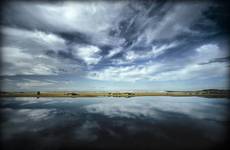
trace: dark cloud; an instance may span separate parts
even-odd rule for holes
[[[113,80],[115,75],[118,77],[114,80],[126,80],[127,78],[131,80],[162,80],[162,76],[170,77],[170,74],[188,77],[180,77],[183,79],[206,76],[216,68],[212,63],[217,62],[229,63],[224,59],[227,52],[226,40],[226,26],[223,21],[226,20],[227,12],[226,6],[207,1],[196,2],[172,1],[149,1],[117,1],[113,2],[101,1],[75,2],[71,1],[65,2],[46,3],[36,2],[31,3],[21,2],[14,2],[6,3],[2,11],[3,15],[1,22],[1,34],[3,38],[2,46],[3,56],[3,75],[53,75],[72,74],[77,76],[82,75],[86,78],[104,80]],[[195,66],[198,64],[207,64],[202,66],[207,68],[200,68]],[[187,75],[188,72],[193,75]]]
[[[207,62],[201,63],[199,64],[202,65],[206,65],[211,63],[224,62],[229,62],[230,60],[230,56],[226,57],[220,58],[215,58]]]
[[[87,37],[86,35],[79,32],[69,33],[64,32],[62,33],[58,33],[58,34],[69,42],[69,44],[73,43],[84,44],[91,44],[90,41],[90,37]]]
[[[204,13],[205,16],[211,20],[216,24],[217,24],[219,28],[222,32],[224,34],[228,34],[229,36],[229,31],[230,21],[229,19],[230,15],[229,10],[230,4],[226,1],[220,0],[222,1],[217,1],[216,0],[215,5],[213,5],[207,9]]]

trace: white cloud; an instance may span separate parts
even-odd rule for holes
[[[221,50],[217,45],[213,44],[208,44],[200,47],[195,50],[198,53],[187,58],[182,58],[184,63],[178,64],[178,62],[163,62],[153,63],[153,61],[149,61],[148,63],[137,65],[129,64],[129,66],[111,67],[105,68],[101,70],[97,71],[90,72],[88,75],[89,78],[99,80],[123,81],[134,81],[144,79],[156,81],[163,81],[182,80],[199,79],[203,79],[217,77],[228,77],[229,73],[228,64],[227,62],[220,62],[212,63],[204,65],[200,65],[201,62],[206,62],[211,60],[215,58],[222,57],[226,56],[226,52]],[[128,61],[131,62],[135,60],[144,58],[148,58],[152,55],[141,55],[143,56],[138,55],[132,51],[126,53],[130,54],[127,57]],[[173,44],[160,47],[157,49],[153,48],[149,53],[159,55],[164,52],[167,48],[175,46],[174,42]]]
[[[17,21],[25,26],[32,28],[36,28],[44,30],[48,30],[52,32],[62,32],[68,33],[79,32],[84,34],[91,38],[92,42],[99,44],[110,44],[117,45],[123,43],[124,39],[116,37],[110,36],[109,32],[114,26],[118,26],[119,21],[124,18],[122,12],[127,5],[128,2],[122,1],[113,3],[112,8],[110,2],[103,1],[99,2],[64,2],[52,4],[48,3],[26,3],[22,2],[12,3],[10,4],[11,9],[4,11],[14,10],[19,14],[14,14],[13,19]],[[20,18],[20,20],[17,19]]]
[[[31,79],[24,79],[24,81],[16,83],[16,86],[20,88],[21,89],[30,89],[36,87],[34,88],[38,87],[42,87],[54,85],[57,83],[54,81],[52,81],[48,80],[50,81],[47,80],[43,81]]]
[[[169,42],[168,44],[152,45],[152,41],[157,41],[173,39],[182,33],[189,33],[189,35],[195,33],[190,27],[198,20],[202,18],[202,12],[209,6],[205,3],[194,3],[188,4],[183,2],[179,3],[173,3],[169,2],[162,6],[156,14],[149,14],[156,5],[154,3],[148,10],[146,7],[137,5],[138,3],[131,5],[128,1],[114,2],[112,7],[111,2],[101,2],[60,2],[54,4],[44,3],[32,3],[14,2],[9,4],[9,9],[4,9],[4,13],[9,14],[6,20],[15,23],[19,28],[22,24],[25,29],[21,29],[6,27],[2,27],[3,41],[3,46],[2,51],[4,64],[2,74],[5,75],[14,75],[18,74],[29,75],[57,75],[63,73],[80,73],[82,67],[75,62],[80,59],[84,61],[88,66],[92,66],[102,62],[104,58],[111,58],[123,50],[124,58],[111,59],[113,65],[125,64],[126,66],[115,67],[111,66],[95,71],[89,71],[87,77],[92,79],[103,80],[126,81],[134,81],[143,79],[156,80],[185,80],[195,78],[200,78],[226,75],[227,66],[226,63],[218,63],[202,65],[197,64],[208,62],[213,59],[226,56],[226,52],[215,44],[210,44],[204,45],[196,49],[191,55],[184,58],[179,58],[175,61],[160,60],[158,63],[142,63],[141,61],[155,60],[159,56],[163,55],[169,49],[178,46],[177,42]],[[82,45],[73,40],[68,41],[54,33],[77,34],[83,34],[91,44],[89,45]],[[59,51],[66,52],[63,58],[58,58],[44,54],[48,50],[52,50],[57,55]],[[113,47],[106,56],[102,56],[103,54],[101,47],[106,45]],[[147,51],[139,50],[133,51],[139,46],[148,47],[153,46]],[[27,86],[44,85],[48,83],[29,82]],[[125,42],[133,43],[124,49]],[[141,60],[139,65],[135,60]],[[125,26],[120,25],[121,21]],[[218,73],[214,72],[218,69]]]
[[[228,77],[229,73],[228,64],[226,63],[214,63],[206,65],[191,64],[186,66],[181,69],[172,71],[164,72],[158,74],[150,77],[149,79],[151,80],[160,81],[179,80],[199,79],[202,79],[216,77],[222,77],[220,76]]]
[[[50,56],[46,54],[47,50],[50,50],[57,55],[59,51],[67,51],[68,47],[66,43],[66,40],[56,34],[43,32],[38,30],[31,31],[22,29],[3,27],[2,31],[3,37],[3,43],[1,48],[2,56],[3,56],[2,61],[4,63],[3,68],[1,74],[6,75],[14,75],[18,74],[25,75],[35,75],[33,74],[42,75],[54,75],[62,73],[80,73],[80,65],[72,62],[72,60],[68,58],[64,59],[60,59],[57,57]]]
[[[134,51],[130,51],[126,52],[126,53],[125,57],[128,62],[132,62],[136,60],[143,59],[148,59],[152,57],[155,58],[165,53],[165,51],[169,49],[177,46],[178,44],[178,42],[172,42],[172,43],[160,45],[161,46],[152,45],[152,46],[151,50],[147,51],[141,51],[141,50],[138,52]]]
[[[191,30],[189,30],[190,26],[201,17],[201,13],[208,7],[207,3],[203,2],[199,3],[189,3],[189,5],[185,2],[181,2],[179,3],[174,4],[176,5],[171,6],[170,11],[167,12],[167,13],[155,28],[153,28],[150,26],[146,29],[142,36],[146,37],[146,43],[152,43],[150,42],[154,40],[165,39],[169,39],[181,34],[181,32],[189,31],[191,35]],[[152,23],[156,22],[154,19]]]
[[[131,61],[133,61],[137,59],[138,57],[139,59],[139,55],[137,54],[133,51],[128,51],[125,56],[126,60]]]
[[[3,10],[11,15],[13,15],[7,20],[14,21],[27,27],[50,31],[53,32],[71,33],[76,32],[84,33],[94,44],[103,45],[109,44],[118,46],[124,43],[126,39],[118,35],[122,32],[125,32],[134,25],[136,29],[132,34],[139,37],[137,41],[132,44],[136,45],[143,39],[145,44],[149,44],[154,40],[176,37],[176,35],[180,34],[182,30],[192,32],[189,28],[196,20],[200,18],[202,11],[206,9],[208,6],[205,2],[187,4],[183,2],[177,3],[168,2],[155,14],[149,17],[149,13],[158,3],[150,3],[152,7],[147,8],[137,2],[123,1],[109,2],[105,1],[95,2],[89,1],[91,2],[64,2],[52,4],[46,3],[35,3],[15,2],[10,4],[8,9]],[[119,22],[126,20],[128,24],[126,31],[120,29]],[[162,20],[158,20],[162,12],[166,12],[166,16],[162,16]],[[117,31],[116,35],[110,35],[110,30]],[[14,15],[10,14],[14,12]]]
[[[58,80],[42,79],[30,79],[22,78],[24,79],[17,81],[19,80],[12,80],[10,83],[14,85],[17,89],[22,90],[29,90],[38,89],[42,90],[51,89],[62,90],[66,90],[70,88],[74,85],[74,82],[72,81]],[[9,82],[8,83],[9,85]]]
[[[3,37],[3,44],[1,49],[3,57],[3,69],[1,73],[4,75],[10,75],[21,74],[30,75],[34,74],[43,75],[57,74],[54,72],[58,72],[58,68],[57,64],[59,64],[59,60],[55,58],[49,57],[45,54],[45,50],[50,50],[57,51],[62,50],[66,48],[65,40],[55,34],[42,32],[37,30],[33,31],[26,30],[14,28],[3,27],[2,31]]]
[[[103,57],[98,54],[101,50],[98,47],[90,45],[84,46],[79,45],[75,45],[73,49],[73,55],[84,60],[87,65],[94,65],[98,63],[102,58]]]
[[[151,51],[148,53],[146,54],[151,56],[152,55],[155,57],[157,57],[163,54],[166,50],[177,46],[179,44],[177,42],[173,42],[173,43],[161,45],[162,46],[157,46],[153,45]]]
[[[66,41],[62,38],[52,33],[48,33],[37,30],[32,31],[28,30],[13,28],[7,27],[3,27],[1,31],[3,35],[3,45],[6,46],[12,46],[23,49],[29,53],[34,53],[32,54],[40,53],[45,50],[51,50],[56,51],[65,50],[66,48]]]
[[[196,54],[193,58],[193,62],[194,61],[197,63],[203,63],[207,62],[216,58],[222,58],[227,56],[227,51],[225,51],[221,49],[220,48],[217,44],[206,44],[201,46],[196,49]]]
[[[71,2],[67,2],[63,3],[62,9],[58,9],[63,12],[63,15],[59,16],[60,17],[64,20],[71,31],[71,32],[76,31],[86,34],[91,40],[94,44],[101,45],[107,44],[112,45],[120,45],[125,42],[125,39],[123,38],[111,36],[109,35],[109,31],[115,27],[118,26],[119,21],[123,18],[124,18],[121,14],[126,6],[127,2],[119,2],[113,3],[113,4],[112,8],[110,2],[105,2],[101,1],[103,2],[91,2],[85,3],[77,2],[79,3]],[[61,22],[60,25],[62,24]],[[66,29],[61,29],[64,30]]]
[[[121,65],[131,65],[135,63],[131,63],[133,62],[125,59],[119,58],[117,59],[112,59],[111,61],[113,65],[118,65],[116,66]]]
[[[122,48],[120,46],[119,48],[115,48],[109,51],[108,56],[107,54],[106,58],[110,58],[122,51]]]
[[[28,54],[25,52],[23,52],[23,49],[12,47],[4,47],[0,50],[2,50],[2,55],[3,61],[8,63],[15,62],[16,62],[17,65],[20,65],[20,63],[23,63],[22,60],[31,60],[34,58],[29,54]]]
[[[203,63],[208,62],[216,58],[220,58],[225,57],[227,56],[227,52],[221,49],[215,44],[207,44],[201,46],[194,50],[196,51],[195,55],[191,57],[191,62],[183,67],[181,69],[167,72],[163,72],[149,78],[152,80],[158,80],[162,81],[173,80],[179,80],[198,79],[202,79],[214,77],[220,77],[220,76],[224,77],[228,77],[229,73],[228,64],[227,62],[220,62],[212,63],[204,65],[200,65],[200,63]],[[189,56],[188,59],[190,59]]]
[[[41,58],[36,56],[36,54],[33,55],[33,54],[28,53],[24,50],[19,48],[11,47],[3,47],[2,49],[1,47],[3,58],[3,60],[2,60],[5,65],[3,65],[3,69],[1,73],[3,75],[7,75],[24,74],[26,75],[39,74],[47,75],[54,74],[54,70],[58,69],[55,66],[51,65],[51,63],[55,63],[53,62],[57,60],[46,58]],[[45,62],[50,61],[50,64]],[[46,61],[41,61],[44,60]]]
[[[145,65],[139,65],[137,66],[135,65],[123,67],[109,67],[102,70],[91,72],[88,75],[88,77],[92,79],[103,80],[121,81],[134,81],[146,78],[150,75],[158,70],[161,66],[160,64],[147,64]]]
[[[34,35],[33,33],[34,38],[32,37],[34,41],[38,41],[41,45],[45,45],[44,46],[53,50],[62,50],[66,48],[66,41],[60,37],[56,35],[51,33],[47,33],[39,31],[35,31]]]

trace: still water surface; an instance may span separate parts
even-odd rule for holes
[[[173,148],[182,149],[186,148],[197,149],[204,149],[216,146],[225,140],[227,128],[229,124],[227,114],[229,103],[228,99],[219,98],[183,97],[162,97],[143,97],[121,98],[106,97],[86,98],[5,98],[1,102],[1,113],[2,117],[1,124],[1,140],[3,149],[17,149],[21,148],[25,150],[62,149],[93,148],[102,148],[106,149],[117,148],[148,148],[152,149]]]

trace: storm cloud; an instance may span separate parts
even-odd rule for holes
[[[44,2],[11,2],[5,3],[2,11],[1,30],[2,43],[1,47],[2,57],[2,66],[1,76],[4,78],[11,78],[11,76],[19,76],[25,79],[32,76],[34,81],[28,80],[23,84],[16,82],[18,86],[31,85],[37,89],[39,84],[31,84],[45,81],[41,80],[45,75],[49,80],[52,76],[69,75],[80,78],[84,78],[85,82],[96,81],[132,82],[145,81],[153,82],[176,81],[196,79],[200,80],[205,79],[219,78],[226,79],[228,75],[229,63],[229,58],[227,38],[223,28],[217,23],[216,18],[210,18],[208,15],[212,9],[220,5],[213,2],[203,1],[199,2],[167,1],[116,1],[112,2],[106,1],[91,1],[85,2],[79,1],[75,2],[71,1],[67,2],[58,1],[54,3]],[[48,82],[40,86],[52,86]]]

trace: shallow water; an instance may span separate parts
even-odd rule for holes
[[[14,149],[23,148],[24,150],[28,149],[65,149],[88,148],[102,148],[106,149],[110,148],[148,148],[152,149],[173,148],[182,149],[186,148],[197,149],[202,149],[211,148],[216,146],[225,140],[227,127],[229,126],[228,117],[228,112],[229,100],[222,98],[181,97],[162,97],[143,97],[121,98],[105,97],[87,98],[5,98],[1,103],[1,112],[2,116],[1,127],[1,138],[3,149]]]

